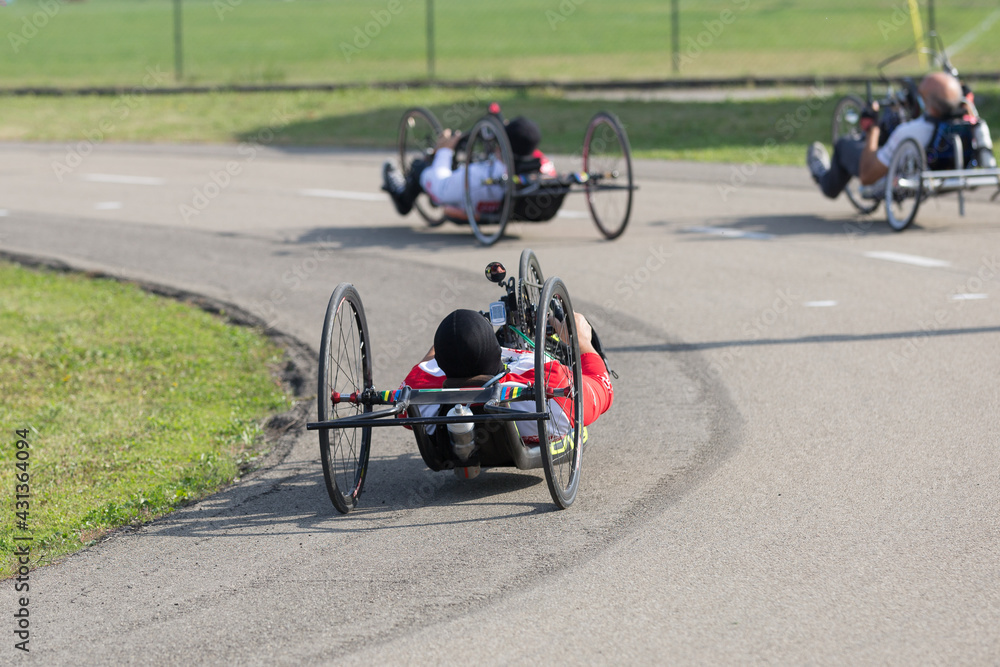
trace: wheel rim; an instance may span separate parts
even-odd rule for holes
[[[866,199],[861,196],[857,182],[853,179],[846,186],[844,191],[847,197],[856,210],[863,215],[871,214],[880,204],[881,200],[870,200]]]
[[[429,110],[422,108],[413,108],[405,113],[400,123],[398,144],[401,169],[404,175],[408,174],[414,160],[422,158],[426,159],[435,147],[442,132],[442,127],[435,117]],[[431,226],[441,225],[446,219],[443,211],[433,206],[425,195],[420,195],[414,203],[414,207],[424,220]]]
[[[324,329],[321,360],[319,395],[319,420],[325,421],[347,417],[370,411],[372,407],[344,401],[334,404],[331,398],[333,392],[345,395],[362,392],[372,386],[371,361],[368,346],[367,327],[360,301],[355,290],[348,285],[339,287],[331,300]],[[325,479],[331,500],[340,512],[347,512],[355,506],[363,488],[370,446],[371,428],[319,430]]]
[[[562,508],[569,507],[575,499],[578,488],[582,458],[583,407],[582,398],[582,382],[577,335],[572,307],[564,286],[558,278],[551,278],[546,284],[541,297],[545,306],[539,311],[536,325],[542,334],[536,337],[535,361],[536,371],[536,407],[539,412],[547,412],[552,418],[538,421],[538,430],[546,478],[553,500]],[[550,326],[557,310],[562,310],[567,324],[567,337],[554,337]],[[565,396],[553,396],[558,391],[564,392]]]
[[[857,97],[852,95],[842,98],[835,107],[832,128],[832,143],[836,144],[838,139],[845,136],[860,138],[862,134],[859,125],[861,112],[864,107],[863,101]]]
[[[513,184],[513,158],[503,125],[495,117],[489,116],[477,122],[472,131],[466,147],[464,181],[464,205],[470,226],[477,239],[484,245],[492,245],[503,235],[510,212]],[[495,210],[486,208],[475,195],[481,192],[481,184],[473,181],[481,174],[493,183],[486,188],[484,201],[499,200]]]
[[[630,149],[627,138],[621,125],[612,114],[599,113],[591,120],[584,138],[583,159],[583,170],[588,176],[585,186],[586,199],[594,222],[605,237],[609,239],[616,238],[622,234],[630,216],[633,186]]]
[[[899,147],[892,158],[886,180],[886,208],[888,221],[893,229],[899,231],[909,226],[914,219],[920,203],[922,192],[921,174],[924,162],[922,150],[914,140],[906,140]]]
[[[544,280],[540,265],[533,252],[529,249],[525,249],[522,253],[519,267],[517,300],[520,317],[520,324],[523,333],[531,339],[535,338],[535,320]]]

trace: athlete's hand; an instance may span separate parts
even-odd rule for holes
[[[862,131],[867,133],[872,127],[877,125],[879,121],[879,104],[877,101],[873,101],[871,105],[862,110],[860,114],[859,126]]]
[[[454,150],[462,136],[460,131],[453,131],[450,129],[444,129],[442,134],[436,145],[436,149],[445,148]]]

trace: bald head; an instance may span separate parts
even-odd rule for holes
[[[928,114],[938,118],[945,118],[951,115],[959,106],[963,98],[961,85],[956,78],[944,72],[936,72],[927,75],[920,84],[918,91],[925,103]]]

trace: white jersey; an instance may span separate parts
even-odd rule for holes
[[[441,148],[436,151],[432,164],[423,170],[420,177],[420,183],[422,188],[436,205],[464,208],[464,184],[466,168],[464,164],[452,172],[453,150],[449,148]],[[492,157],[489,161],[473,163],[470,168],[470,190],[473,202],[477,212],[485,212],[496,210],[502,201],[504,193],[502,185],[484,185],[483,182],[489,179],[500,180],[506,171],[504,164],[498,157]]]
[[[936,129],[936,123],[922,116],[902,124],[895,128],[890,134],[885,144],[877,151],[876,156],[879,162],[888,167],[894,153],[903,140],[910,138],[915,139],[925,150],[932,140]]]

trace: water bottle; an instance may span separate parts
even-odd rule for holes
[[[470,457],[475,447],[474,438],[474,424],[471,422],[463,422],[459,423],[451,423],[447,424],[447,428],[453,451],[460,460],[464,462]],[[458,404],[451,408],[447,414],[448,417],[460,416],[471,416],[472,412],[466,405]]]

